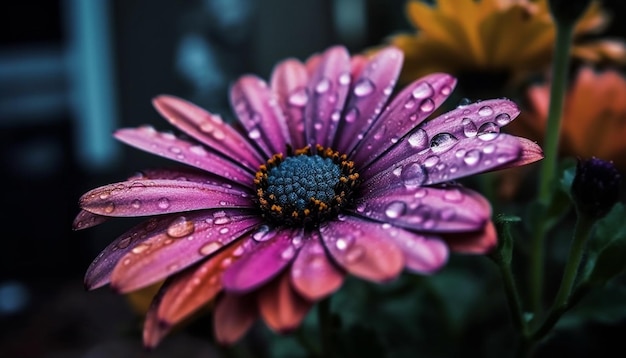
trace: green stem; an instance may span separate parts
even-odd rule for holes
[[[545,140],[543,148],[545,156],[541,165],[539,189],[539,202],[546,208],[550,203],[553,184],[557,167],[558,151],[561,119],[563,110],[563,103],[567,82],[567,74],[569,66],[570,50],[575,22],[556,21],[556,39],[554,51],[554,58],[552,64],[552,79],[550,93],[550,101]],[[530,281],[531,307],[536,317],[542,313],[544,258],[544,240],[546,228],[544,224],[537,226],[532,236],[529,275]]]
[[[321,347],[322,357],[334,357],[334,354],[332,344],[332,320],[330,306],[330,296],[329,298],[324,299],[318,303],[318,320],[320,329],[321,343]]]
[[[562,280],[554,302],[546,319],[543,323],[532,335],[533,340],[538,341],[547,335],[561,317],[571,306],[572,293],[579,270],[586,243],[588,239],[595,220],[579,212],[578,218],[575,229],[574,236],[564,271]]]
[[[523,315],[523,309],[520,298],[511,269],[510,265],[505,264],[501,258],[501,254],[495,254],[493,257],[495,262],[499,269],[502,278],[506,296],[513,325],[516,329],[523,336],[527,335],[527,325]]]

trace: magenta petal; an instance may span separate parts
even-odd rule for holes
[[[350,96],[346,104],[341,124],[340,135],[335,138],[335,147],[342,153],[348,153],[352,150],[378,117],[384,105],[391,94],[402,66],[403,54],[398,48],[390,47],[379,52],[371,59],[365,63],[354,61],[353,70],[358,72],[358,76],[351,87]]]
[[[173,160],[201,169],[207,172],[227,179],[234,182],[246,185],[253,186],[254,171],[247,170],[234,162],[226,159],[220,155],[206,150],[203,145],[197,144],[178,138],[172,134],[159,132],[150,127],[142,127],[140,128],[134,128],[122,129],[115,132],[115,137],[119,140],[136,148]]]
[[[415,230],[431,232],[448,232],[471,231],[482,228],[491,216],[491,207],[488,201],[479,194],[469,189],[458,186],[436,187],[427,187],[408,188],[404,186],[387,187],[375,193],[363,195],[356,203],[357,213],[364,216],[377,221],[390,223],[394,225]]]
[[[336,46],[330,48],[324,52],[309,82],[308,92],[310,96],[305,108],[305,134],[307,144],[314,146],[318,144],[325,146],[330,146],[339,122],[349,88],[350,80],[350,56],[344,47]]]
[[[148,233],[149,238],[134,246],[119,260],[111,274],[111,285],[121,292],[129,292],[156,282],[197,262],[211,255],[234,240],[239,238],[259,223],[260,219],[255,215],[235,210],[226,211],[222,210],[213,210],[189,213],[184,216],[176,216],[169,220],[165,227],[160,227]]]
[[[231,189],[220,186],[195,182],[174,180],[139,180],[115,183],[94,189],[84,194],[79,201],[81,208],[96,214],[108,216],[126,217],[143,216],[189,211],[203,209],[236,207],[243,208],[253,207],[253,203],[246,192],[236,189]]]
[[[367,167],[363,176],[367,178],[363,183],[366,192],[375,191],[381,188],[400,186],[406,186],[411,187],[441,183],[496,169],[521,157],[522,153],[522,144],[517,137],[504,134],[496,134],[489,136],[467,138],[455,140],[446,148],[435,149],[431,148],[415,153],[408,152],[401,158],[388,158],[384,156],[375,164],[386,165],[387,169],[370,178],[370,174],[375,170]]]
[[[296,254],[298,247],[293,243],[293,239],[297,236],[294,230],[281,228],[271,229],[265,226],[261,226],[258,231],[252,235],[254,241],[263,240],[253,247],[251,251],[232,264],[224,273],[222,277],[224,289],[228,291],[241,293],[248,292],[257,288],[274,277],[280,272],[292,261]]]
[[[479,137],[488,141],[500,132],[500,127],[510,123],[519,113],[519,109],[515,103],[505,99],[498,99],[479,102],[464,106],[459,106],[454,110],[431,120],[412,130],[387,152],[368,167],[367,172],[371,174],[388,168],[390,163],[396,163],[410,155],[418,153],[429,153],[428,149],[432,150],[432,154],[440,153],[449,149],[458,142]]]
[[[300,250],[297,257],[292,264],[291,273],[291,283],[295,290],[304,297],[311,301],[317,301],[339,289],[343,282],[344,272],[337,267],[334,263],[330,261],[317,233],[313,233],[312,236],[306,239],[304,245]]]
[[[81,210],[77,215],[74,220],[72,226],[72,230],[80,230],[92,227],[100,224],[109,220],[111,217],[94,214],[85,210]]]
[[[266,82],[256,76],[249,75],[241,77],[231,88],[231,103],[240,121],[248,133],[248,138],[258,144],[268,157],[278,153],[284,153],[290,136],[287,128],[287,124],[275,94],[270,89]]]
[[[308,75],[306,67],[300,62],[294,59],[290,59],[284,61],[277,65],[272,73],[271,84],[271,88],[278,96],[279,103],[283,109],[293,148],[302,148],[306,145],[304,135],[304,108],[309,100],[310,94],[307,88],[308,80]]]
[[[446,264],[449,254],[449,250],[447,245],[440,237],[415,233],[388,224],[382,226],[388,236],[400,249],[404,255],[406,268],[414,272],[425,274],[430,274],[438,270]]]
[[[518,159],[507,163],[497,168],[497,170],[521,166],[535,162],[542,159],[544,156],[542,148],[534,142],[525,138],[517,137],[517,139],[520,143],[522,147],[522,152]]]
[[[396,278],[401,272],[404,266],[404,255],[397,245],[389,238],[381,223],[367,221],[354,217],[348,216],[335,221],[329,222],[325,225],[320,227],[320,233],[326,248],[336,262],[351,274],[374,282],[384,282]]]
[[[227,124],[218,116],[214,115],[195,105],[187,101],[173,96],[166,95],[162,95],[157,97],[153,100],[153,104],[158,111],[162,115],[173,125],[202,143],[252,170],[256,170],[257,167],[264,162],[260,155],[248,141],[244,138],[231,126]]]
[[[437,109],[449,96],[456,83],[456,78],[446,74],[436,73],[424,77],[416,81],[397,95],[381,115],[379,119],[368,132],[353,153],[355,162],[367,165],[396,143],[412,129],[421,123]]]

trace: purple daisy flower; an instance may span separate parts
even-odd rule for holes
[[[259,316],[275,331],[284,332],[296,328],[314,303],[338,290],[347,274],[379,283],[395,279],[403,270],[430,275],[446,264],[450,252],[485,253],[497,245],[490,204],[479,194],[452,181],[473,174],[526,164],[543,158],[540,147],[528,140],[499,132],[520,113],[515,103],[502,98],[465,105],[425,122],[452,92],[457,80],[439,72],[417,80],[389,100],[404,59],[401,51],[390,46],[370,58],[349,55],[346,49],[336,45],[302,63],[291,58],[276,65],[269,84],[252,75],[243,76],[231,88],[231,101],[240,123],[231,127],[217,116],[174,96],[159,96],[153,101],[157,110],[185,135],[166,134],[149,127],[117,130],[114,137],[132,146],[188,165],[184,170],[147,170],[127,180],[93,189],[80,198],[81,211],[74,222],[74,229],[90,228],[112,217],[149,217],[113,241],[92,263],[85,276],[86,288],[93,289],[109,284],[122,294],[164,281],[145,319],[144,344],[154,347],[174,326],[215,299],[214,316],[216,339],[224,344],[238,340]]]

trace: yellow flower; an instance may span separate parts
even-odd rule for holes
[[[407,16],[418,32],[414,34],[401,34],[390,37],[389,41],[404,51],[406,58],[401,80],[408,81],[428,73],[437,72],[445,72],[458,75],[475,72],[490,72],[505,73],[512,79],[529,72],[545,69],[551,59],[555,37],[555,28],[546,0],[437,0],[435,7],[420,1],[412,0],[407,3]],[[571,55],[586,61],[626,63],[626,47],[622,41],[604,39],[581,43],[581,37],[601,31],[609,20],[608,16],[601,8],[599,2],[594,0],[577,24],[574,34],[575,42]]]

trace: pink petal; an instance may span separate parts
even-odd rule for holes
[[[450,247],[451,251],[460,253],[475,254],[486,254],[495,248],[497,244],[497,234],[493,222],[489,221],[482,230],[464,233],[451,233],[442,235],[443,240],[445,240]]]
[[[223,207],[228,208],[238,207],[242,208],[254,206],[247,193],[237,189],[231,189],[216,185],[185,181],[155,179],[157,180],[136,180],[111,184],[94,189],[84,194],[79,201],[81,208],[99,215],[123,217],[145,216]]]
[[[225,246],[249,232],[251,228],[259,224],[260,219],[255,215],[245,214],[235,211],[212,210],[208,211],[194,212],[181,216],[174,217],[165,228],[161,227],[149,233],[147,239],[134,246],[119,259],[111,274],[111,285],[120,292],[129,292],[163,279],[213,254]]]
[[[351,91],[344,112],[342,119],[340,133],[335,139],[335,147],[342,153],[349,153],[355,147],[377,118],[392,92],[401,68],[403,59],[403,53],[395,47],[389,47],[377,53],[373,58],[368,60],[362,69],[357,69],[359,75],[350,87]]]
[[[257,296],[261,316],[269,327],[276,332],[282,333],[291,331],[297,328],[310,310],[312,303],[304,299],[295,292],[290,284],[289,273],[286,272],[260,290]]]
[[[396,278],[401,272],[404,265],[404,255],[397,245],[385,235],[381,223],[375,223],[359,219],[355,217],[346,217],[343,221],[339,220],[329,222],[320,228],[320,234],[328,251],[336,262],[351,274],[374,282],[384,282]]]
[[[159,112],[163,116],[173,125],[202,143],[241,164],[252,170],[256,170],[258,166],[264,162],[261,156],[247,140],[243,137],[231,126],[223,122],[221,118],[208,112],[192,103],[173,96],[163,95],[153,98],[153,105]]]
[[[115,137],[119,140],[127,144],[145,151],[201,169],[207,172],[227,179],[233,182],[253,186],[254,171],[249,169],[245,169],[235,162],[224,158],[222,155],[206,150],[204,146],[178,138],[172,134],[158,132],[150,127],[135,128],[121,129],[115,132]]]
[[[328,258],[324,248],[317,233],[306,240],[304,246],[302,247],[293,263],[290,271],[291,275],[291,284],[299,294],[312,301],[320,300],[340,288],[343,282],[344,273],[332,262]]]
[[[424,187],[388,186],[376,192],[364,195],[356,200],[356,213],[380,222],[387,222],[394,225],[414,230],[429,232],[448,232],[471,231],[482,228],[491,216],[491,207],[488,201],[478,193],[460,186],[432,187]]]
[[[350,82],[350,56],[344,47],[336,46],[330,48],[324,52],[318,64],[309,81],[308,92],[310,96],[305,108],[305,135],[306,143],[312,146],[319,144],[326,146],[332,145],[332,139],[336,130],[347,95]]]
[[[532,163],[542,159],[544,156],[542,148],[534,142],[525,138],[517,137],[517,139],[520,143],[522,147],[522,152],[518,159],[507,163],[495,169],[497,170],[521,166]]]
[[[260,146],[268,158],[277,153],[285,153],[289,138],[289,132],[287,128],[287,123],[280,108],[278,101],[275,95],[264,81],[256,76],[248,75],[242,77],[235,83],[231,89],[231,103],[240,121],[248,133],[248,138]]]
[[[435,73],[422,78],[407,87],[397,96],[393,100],[381,115],[379,119],[367,133],[354,152],[354,161],[365,166],[386,151],[411,130],[417,126],[435,111],[448,97],[456,83],[456,79],[446,74]]]
[[[214,319],[214,330],[217,341],[221,344],[232,344],[238,340],[248,331],[258,316],[257,306],[254,301],[255,297],[252,295],[240,295],[225,293],[218,301],[215,308]]]
[[[284,112],[287,125],[290,135],[291,143],[294,148],[302,148],[306,145],[304,137],[304,109],[311,95],[308,90],[307,86],[308,80],[308,74],[304,65],[300,62],[294,59],[290,59],[282,62],[277,65],[272,73],[271,84],[272,90],[277,93],[279,102]]]
[[[251,252],[245,255],[227,269],[224,273],[222,278],[224,289],[228,291],[243,293],[248,292],[257,288],[273,278],[283,270],[293,259],[297,252],[297,246],[295,246],[292,239],[297,236],[293,230],[282,228],[270,229],[265,226],[261,226],[257,232],[252,234],[253,242],[261,241],[252,247]]]
[[[362,174],[365,179],[362,185],[366,192],[376,190],[387,187],[406,186],[412,187],[442,183],[476,174],[493,170],[522,156],[522,144],[517,137],[501,133],[490,136],[467,138],[452,141],[447,148],[439,150],[430,148],[419,152],[408,152],[401,158],[386,155],[375,164],[378,168],[386,166],[385,170],[371,177],[376,168],[366,168]]]
[[[386,153],[380,157],[367,168],[367,173],[372,173],[386,169],[391,165],[407,157],[422,153],[424,158],[430,155],[444,152],[450,149],[458,142],[466,142],[470,139],[482,138],[489,141],[500,132],[500,127],[506,125],[520,113],[516,104],[508,100],[500,99],[474,103],[466,106],[461,106],[452,111],[431,120],[412,130]],[[463,147],[456,144],[456,148]]]
[[[73,221],[72,228],[74,230],[81,230],[92,227],[96,226],[109,220],[111,217],[94,214],[90,212],[85,210],[81,210],[77,215]]]
[[[143,329],[144,344],[149,347],[155,347],[161,340],[177,324],[186,319],[206,305],[222,290],[221,275],[224,269],[238,257],[233,254],[239,247],[238,245],[231,245],[197,266],[188,269],[167,280],[161,288],[147,315]]]
[[[443,267],[446,263],[448,258],[449,252],[447,244],[439,237],[430,235],[423,235],[398,228],[391,225],[382,225],[385,232],[381,234],[391,239],[400,249],[404,253],[405,267],[414,272],[422,274],[431,274]]]

